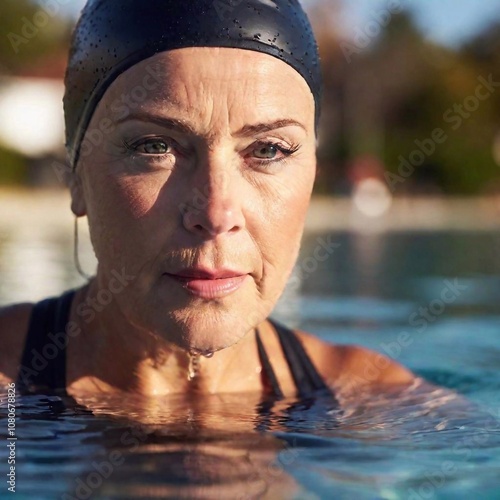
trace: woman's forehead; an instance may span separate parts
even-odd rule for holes
[[[304,126],[314,128],[315,106],[314,97],[307,83],[298,72],[279,59],[253,51],[230,48],[184,48],[158,54],[133,66],[116,79],[103,97],[98,113],[124,114],[127,106],[127,115],[139,110],[143,113],[157,113],[162,110],[186,114],[194,118],[198,115],[205,118],[208,112],[213,117],[220,114],[235,116],[250,122],[260,119],[296,118],[304,122]]]

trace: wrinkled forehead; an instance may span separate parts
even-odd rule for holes
[[[113,120],[141,111],[157,114],[167,112],[192,121],[210,121],[212,126],[217,122],[232,121],[231,126],[240,127],[257,121],[268,121],[282,119],[292,119],[302,122],[307,132],[314,135],[315,119],[315,101],[307,83],[298,72],[280,60],[258,52],[232,48],[184,48],[158,54],[136,64],[121,75],[113,82],[104,95],[95,112],[93,122],[108,117]]]

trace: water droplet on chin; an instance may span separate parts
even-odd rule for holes
[[[213,357],[214,356],[214,352],[208,352],[203,354],[204,357],[209,359]]]
[[[199,367],[199,354],[191,355],[193,354],[188,354],[189,358],[188,375],[186,380],[191,381],[197,376]]]

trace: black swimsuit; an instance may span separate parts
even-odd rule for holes
[[[47,388],[52,391],[62,391],[66,394],[66,362],[65,349],[67,342],[67,336],[66,329],[68,324],[71,306],[75,294],[74,290],[65,293],[59,297],[46,299],[36,304],[32,312],[17,381],[17,387],[27,389],[32,386]],[[330,394],[336,403],[334,394],[320,376],[296,335],[293,331],[274,321],[270,320],[277,333],[286,359],[297,389],[297,396],[304,398],[318,394]],[[272,392],[271,396],[275,399],[280,399],[284,396],[261,339],[260,334],[257,330],[257,344],[266,384]]]

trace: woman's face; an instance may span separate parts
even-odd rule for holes
[[[88,214],[93,245],[99,262],[97,279],[100,287],[108,289],[115,273],[126,274],[130,282],[114,298],[113,306],[136,328],[150,332],[186,350],[208,352],[231,346],[268,316],[282,292],[296,260],[316,171],[314,118],[315,102],[307,84],[297,72],[279,59],[258,52],[227,48],[187,48],[158,54],[132,67],[113,83],[98,106],[88,128],[77,170],[78,181],[72,189],[73,209],[78,215]]]

